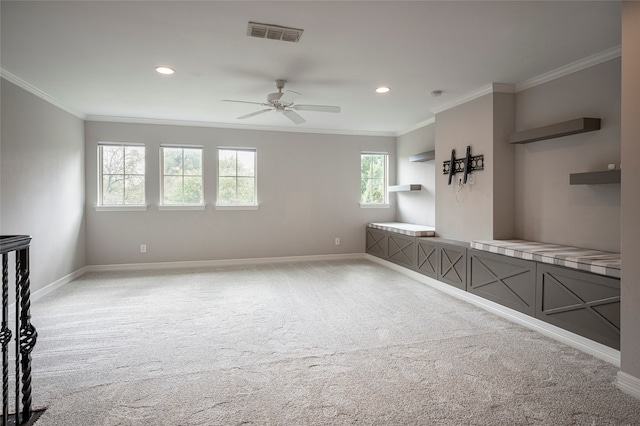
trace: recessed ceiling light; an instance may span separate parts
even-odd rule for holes
[[[158,73],[166,75],[170,75],[175,73],[175,70],[169,67],[165,66],[159,66],[154,69],[158,72]]]
[[[379,87],[375,90],[377,94],[378,93],[388,93],[390,90],[390,88],[385,86],[380,86],[382,87]]]

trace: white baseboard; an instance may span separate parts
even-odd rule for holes
[[[274,263],[299,262],[305,261],[336,260],[365,259],[365,253],[349,253],[347,254],[313,255],[264,258],[256,258],[221,260],[197,261],[171,262],[146,263],[126,264],[98,265],[89,265],[81,268],[55,281],[36,291],[31,294],[31,301],[34,301],[58,289],[76,279],[89,272],[120,271],[174,269],[200,267],[223,266],[252,265]]]
[[[615,386],[623,392],[635,397],[635,398],[640,399],[640,378],[635,377],[622,371],[618,371]]]
[[[266,264],[273,263],[280,263],[310,261],[333,260],[364,259],[365,253],[349,253],[347,254],[313,255],[303,256],[272,257],[264,258],[254,258],[238,259],[216,260],[194,261],[168,262],[124,264],[98,265],[86,266],[88,272],[119,271],[144,270],[155,270],[206,267],[233,266]]]
[[[620,368],[620,351],[581,336],[522,313],[490,301],[483,298],[441,282],[406,268],[368,254],[365,254],[367,259],[401,273],[462,300],[466,301],[511,321],[517,323],[551,338],[566,344],[616,366]]]
[[[55,281],[36,291],[31,294],[31,301],[34,301],[54,291],[85,274],[88,270],[88,267],[85,266]]]

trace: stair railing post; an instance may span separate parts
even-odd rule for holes
[[[20,288],[20,312],[20,338],[19,338],[22,373],[22,420],[25,424],[31,418],[32,390],[31,382],[32,380],[31,353],[37,341],[37,332],[35,328],[31,323],[30,305],[31,307],[30,294],[29,250],[27,247],[19,251],[17,255],[21,258],[21,267],[22,265]]]
[[[11,331],[8,326],[8,319],[9,315],[8,308],[8,254],[3,252],[2,257],[2,320],[0,328],[0,342],[2,346],[2,403],[3,407],[2,418],[2,425],[6,425],[8,422],[9,400],[8,351],[9,345],[12,335]]]

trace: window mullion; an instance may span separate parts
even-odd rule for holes
[[[123,157],[122,161],[123,179],[123,198],[122,202],[123,204],[127,204],[126,202],[127,198],[126,179],[126,157],[127,151],[126,147],[123,147]]]
[[[181,151],[181,203],[185,205],[185,164],[184,157],[185,153],[184,152],[184,147]]]
[[[239,195],[238,191],[239,185],[239,181],[238,179],[239,175],[238,158],[238,154],[236,150],[235,159],[235,198],[234,203],[238,205]]]

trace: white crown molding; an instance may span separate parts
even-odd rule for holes
[[[171,125],[176,126],[199,127],[222,128],[242,130],[252,130],[282,132],[301,133],[363,136],[396,137],[396,132],[386,132],[328,129],[298,128],[242,124],[242,125],[226,123],[179,120],[162,119],[127,117],[92,115],[87,115],[84,121],[106,122],[140,124]]]
[[[403,131],[396,133],[395,136],[398,137],[421,128],[435,123],[435,117],[432,117],[417,124]]]
[[[616,46],[601,52],[590,56],[566,65],[556,69],[516,84],[516,93],[568,75],[602,63],[621,56],[622,51],[621,46]]]
[[[503,93],[516,93],[588,68],[621,56],[622,51],[621,46],[616,46],[609,49],[574,62],[543,74],[513,85],[513,84],[494,83],[486,85],[459,97],[446,104],[431,110],[434,115],[444,111],[460,105],[490,93],[500,92]]]
[[[66,105],[30,83],[7,70],[0,67],[0,76],[8,81],[29,92],[49,103],[83,120],[86,118],[86,114],[76,110]]]
[[[452,108],[463,104],[488,94],[495,93],[515,93],[515,86],[511,84],[501,83],[491,83],[477,89],[455,99],[450,102],[431,110],[432,114],[437,114]]]
[[[615,384],[617,388],[623,392],[632,396],[640,400],[640,379],[628,374],[618,370]]]

